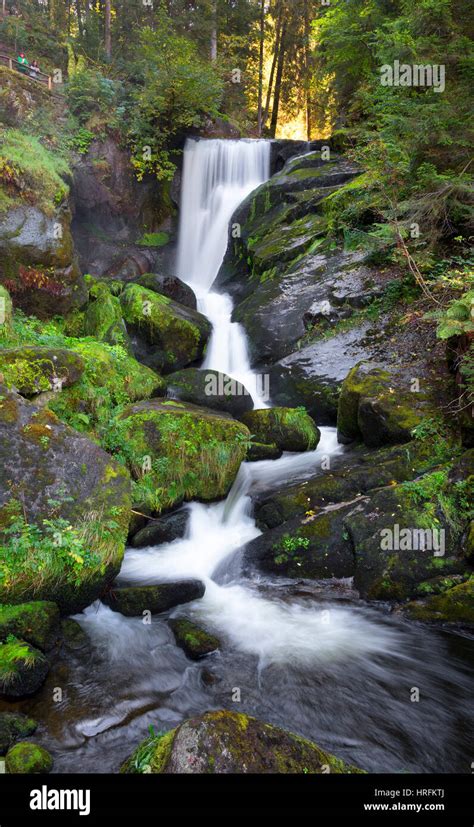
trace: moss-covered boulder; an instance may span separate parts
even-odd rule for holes
[[[0,284],[0,344],[10,336],[12,327],[13,309],[13,304],[9,292],[4,286]]]
[[[159,371],[169,372],[178,370],[199,360],[203,357],[205,347],[211,332],[211,325],[205,316],[160,294],[136,284],[129,284],[120,296],[124,320],[131,335],[135,354],[139,360]]]
[[[470,577],[463,583],[457,584],[440,594],[435,594],[423,600],[409,603],[403,607],[403,613],[412,619],[428,622],[452,623],[470,626],[474,626],[474,577]]]
[[[131,345],[123,319],[121,305],[119,299],[113,295],[108,285],[100,282],[94,282],[89,288],[89,302],[84,314],[84,334],[112,345],[120,345],[131,352]]]
[[[184,618],[177,618],[169,621],[169,624],[174,634],[177,644],[191,660],[198,660],[215,651],[220,648],[220,640],[216,637],[210,634],[194,623]]]
[[[38,726],[36,721],[21,713],[13,712],[0,712],[0,756],[4,756],[8,750],[17,740],[26,738],[35,732]]]
[[[249,429],[256,442],[271,445],[275,445],[283,451],[303,451],[314,450],[319,443],[320,433],[313,419],[309,416],[304,408],[269,408],[254,410],[244,414],[240,418]]]
[[[0,643],[0,693],[8,697],[18,698],[34,694],[43,684],[49,671],[49,664],[44,654],[24,641],[20,640],[12,635],[9,635],[6,641]]]
[[[251,442],[247,456],[247,461],[258,461],[278,459],[282,454],[282,449],[274,443],[268,444],[253,441]]]
[[[133,280],[133,281],[143,287],[165,296],[178,303],[193,310],[197,310],[197,302],[196,297],[192,288],[176,276],[159,274],[160,273],[146,273]]]
[[[5,640],[9,635],[13,635],[27,642],[43,651],[47,651],[52,648],[57,641],[60,633],[60,613],[56,604],[49,601],[35,601],[16,605],[0,605],[0,640]]]
[[[26,345],[21,347],[0,349],[0,372],[3,376],[7,387],[15,389],[25,397],[32,397],[42,392],[53,390],[59,391],[76,383],[82,376],[84,369],[84,362],[78,354],[68,349]]]
[[[250,434],[246,426],[227,415],[184,403],[165,399],[154,399],[127,407],[109,434],[109,444],[122,452],[126,459],[134,481],[134,503],[147,505],[156,513],[186,500],[196,499],[210,501],[226,496],[231,487],[241,464],[245,458]]]
[[[343,383],[339,400],[337,422],[339,440],[347,443],[361,438],[368,447],[379,447],[384,445],[408,442],[412,437],[412,431],[433,410],[426,393],[410,389],[406,377],[400,378],[393,373],[372,366],[367,362],[359,362],[349,373]]]
[[[225,710],[212,711],[186,721],[174,730],[143,742],[122,767],[122,773],[150,773],[157,774],[184,773],[188,774],[259,773],[295,774],[300,773],[357,773],[361,771],[326,752],[313,743],[304,738],[246,715]]]
[[[47,408],[40,409],[2,386],[0,390],[0,602],[7,604],[27,602],[33,600],[53,600],[67,614],[79,611],[91,603],[117,574],[122,561],[130,514],[130,479],[127,471],[93,442],[64,424]]]
[[[129,587],[117,589],[112,589],[103,596],[103,601],[113,610],[129,617],[139,616],[146,612],[157,614],[167,611],[179,605],[202,598],[205,592],[205,585],[199,580],[191,579],[149,586]]]
[[[352,577],[355,571],[354,555],[349,536],[343,521],[353,506],[341,506],[328,512],[312,513],[291,519],[279,526],[266,532],[246,545],[244,559],[246,565],[252,567],[256,565],[263,571],[288,577],[301,577],[318,579]]]
[[[48,404],[61,420],[79,430],[87,432],[93,431],[100,425],[107,427],[108,420],[113,414],[115,406],[147,398],[152,395],[165,393],[166,383],[160,376],[128,354],[122,347],[113,347],[97,341],[83,340],[72,345],[74,351],[84,364],[84,372],[81,378],[73,387],[65,389],[51,398]]]
[[[189,402],[204,407],[208,407],[216,410],[223,411],[237,418],[253,409],[252,397],[246,388],[239,382],[225,374],[215,370],[205,369],[187,368],[167,376],[168,395],[173,398]]]
[[[11,747],[6,756],[5,767],[7,773],[18,774],[46,774],[50,773],[53,767],[53,761],[52,757],[47,750],[37,744],[26,742],[22,742]]]

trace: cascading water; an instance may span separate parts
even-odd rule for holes
[[[157,616],[147,625],[139,618],[126,618],[98,602],[77,618],[94,644],[90,656],[72,658],[67,695],[62,704],[62,729],[59,734],[56,709],[43,744],[53,750],[58,771],[114,771],[144,736],[148,725],[165,730],[187,717],[214,708],[233,706],[233,689],[238,686],[242,700],[234,708],[301,733],[353,763],[371,771],[465,772],[470,684],[456,650],[449,661],[448,647],[461,649],[458,637],[453,643],[355,601],[346,584],[321,584],[295,598],[295,584],[262,576],[250,582],[241,573],[239,549],[260,533],[251,514],[250,489],[268,489],[317,472],[321,459],[339,452],[334,428],[322,428],[318,450],[301,455],[286,455],[275,461],[244,463],[226,502],[207,505],[191,502],[187,535],[181,540],[145,549],[127,551],[119,580],[142,585],[197,576],[207,586],[203,599],[179,608],[174,613],[190,616],[222,639],[222,649],[202,664],[191,663],[177,647],[165,617]],[[197,293],[202,311],[212,320],[214,331],[204,367],[220,369],[243,382],[259,407],[261,402],[254,390],[244,331],[231,322],[232,300],[211,290],[225,251],[229,219],[239,202],[268,176],[269,144],[259,141],[188,141],[185,151],[179,265],[179,274]],[[423,704],[409,703],[411,686],[422,686]],[[33,701],[30,713],[37,718]]]
[[[257,407],[265,407],[266,403],[256,375],[250,369],[246,337],[240,325],[231,321],[232,301],[230,297],[212,290],[212,285],[216,277],[226,251],[229,223],[234,211],[247,195],[268,179],[270,171],[270,144],[266,141],[187,140],[184,158],[177,272],[180,278],[188,283],[196,293],[199,309],[212,322],[213,330],[203,367],[215,369],[230,376],[243,384],[252,396]]]

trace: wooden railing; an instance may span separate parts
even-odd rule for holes
[[[47,86],[51,92],[53,88],[53,81],[52,76],[45,73],[37,69],[33,69],[29,66],[19,64],[17,59],[0,53],[0,64],[5,65],[11,70],[16,70],[24,76],[41,83]]]

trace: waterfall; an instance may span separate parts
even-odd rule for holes
[[[177,271],[178,276],[192,287],[198,299],[198,309],[211,320],[213,328],[203,368],[214,369],[227,374],[243,384],[252,396],[256,407],[266,407],[266,399],[262,390],[263,384],[251,370],[246,337],[241,325],[232,322],[232,301],[230,296],[211,290],[224,256],[227,245],[229,224],[235,210],[248,194],[269,178],[270,169],[270,143],[262,140],[235,141],[231,140],[188,140],[185,147],[183,171]]]

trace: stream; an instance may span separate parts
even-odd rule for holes
[[[90,645],[66,650],[53,667],[41,694],[20,706],[42,722],[37,739],[54,754],[56,772],[117,772],[121,763],[147,735],[150,724],[155,732],[168,730],[189,716],[222,707],[248,713],[306,736],[343,759],[371,772],[470,772],[470,681],[466,657],[473,643],[469,637],[405,622],[382,604],[369,605],[357,599],[349,581],[299,582],[259,575],[249,579],[242,571],[241,548],[260,533],[252,516],[251,491],[268,490],[317,473],[322,458],[342,452],[334,428],[322,427],[318,450],[304,454],[285,454],[278,460],[243,464],[226,501],[206,505],[194,502],[184,506],[191,513],[185,537],[160,546],[127,550],[119,579],[122,583],[142,585],[195,577],[206,583],[205,597],[145,623],[139,618],[126,618],[98,602],[76,617],[90,639]],[[211,290],[225,252],[229,222],[237,205],[270,175],[270,144],[265,141],[189,140],[185,150],[179,251],[177,274],[196,291],[199,309],[212,321],[213,331],[203,367],[224,371],[247,386],[257,408],[267,405],[249,361],[245,331],[231,321],[232,303],[230,297]],[[188,660],[176,643],[166,620],[170,616],[187,616],[221,639],[222,649],[198,663]],[[63,686],[63,699],[56,703],[50,701],[53,687]],[[419,702],[411,702],[412,688],[419,688]]]

